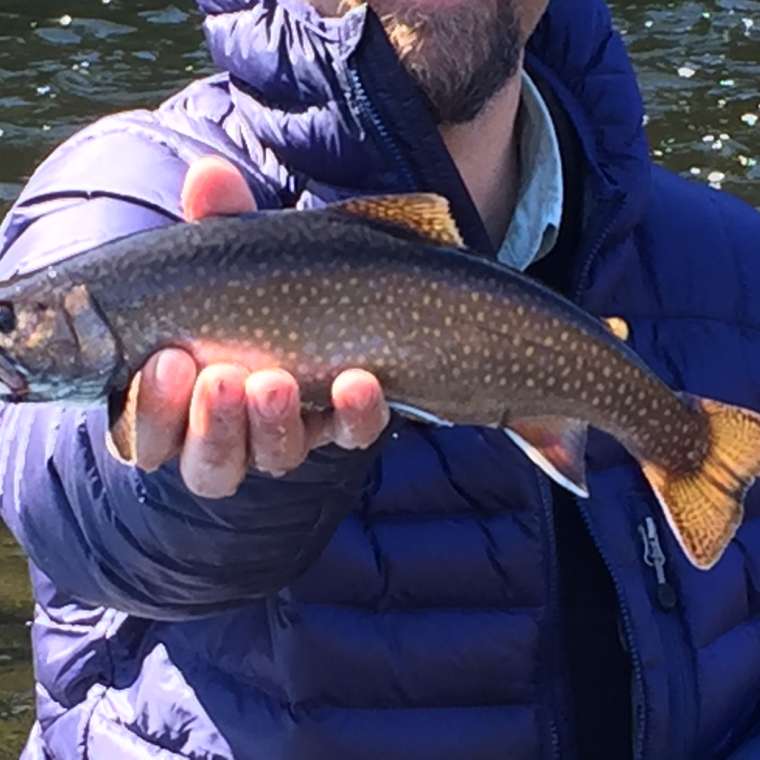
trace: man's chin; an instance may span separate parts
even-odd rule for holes
[[[385,28],[405,67],[429,100],[437,124],[462,124],[472,121],[493,97],[519,69],[522,53],[520,27],[512,3],[506,0],[409,0],[403,12],[381,16]],[[397,3],[399,0],[376,0],[380,3]],[[429,14],[420,6],[430,6]]]

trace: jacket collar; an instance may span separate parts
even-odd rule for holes
[[[323,19],[306,0],[198,0],[208,15],[205,28],[215,64],[230,72],[235,106],[241,118],[251,124],[258,140],[274,150],[302,179],[296,190],[303,193],[307,203],[329,200],[331,194],[435,189],[448,195],[468,245],[492,254],[483,226],[431,119],[423,98],[397,61],[375,15],[362,6],[340,18]],[[600,0],[568,0],[553,0],[526,48],[526,69],[550,93],[555,112],[568,124],[580,155],[581,179],[572,191],[589,199],[584,218],[572,222],[582,228],[581,247],[586,247],[578,276],[582,281],[593,257],[604,242],[624,237],[641,216],[648,196],[650,164],[643,128],[643,108],[635,76],[619,36],[613,31],[609,11]]]
[[[581,0],[584,8],[580,9],[578,0],[554,0],[529,42],[526,53],[526,65],[534,77],[539,77],[551,92],[556,105],[563,111],[578,141],[586,181],[584,193],[591,202],[586,205],[591,209],[596,206],[606,215],[614,210],[615,221],[587,218],[584,226],[589,232],[596,227],[597,236],[617,240],[627,235],[640,218],[648,201],[651,178],[651,166],[648,143],[643,129],[644,107],[634,72],[621,38],[613,28],[609,10],[602,0]],[[600,234],[599,225],[606,229],[606,234]]]

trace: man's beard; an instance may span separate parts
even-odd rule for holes
[[[453,8],[424,8],[414,7],[414,0],[368,0],[368,4],[378,15],[405,68],[427,96],[438,124],[459,124],[471,121],[481,112],[487,103],[517,71],[520,63],[523,43],[519,20],[512,0],[465,0]],[[363,0],[344,0],[343,7],[350,8],[362,4]]]

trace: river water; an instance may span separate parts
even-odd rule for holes
[[[36,165],[58,142],[97,116],[122,109],[154,105],[193,78],[212,71],[198,34],[199,18],[188,1],[174,5],[155,0],[0,0],[0,218]],[[647,126],[654,160],[696,180],[724,188],[760,208],[760,0],[705,0],[701,2],[636,0],[629,2],[613,1],[613,14],[633,56],[647,104]],[[32,679],[26,623],[32,610],[23,556],[6,533],[0,531],[0,760],[16,759],[32,717]]]

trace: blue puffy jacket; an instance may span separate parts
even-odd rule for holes
[[[609,436],[592,434],[588,452],[590,499],[582,504],[557,491],[499,431],[402,424],[366,455],[323,449],[283,482],[251,473],[234,497],[212,502],[188,494],[173,463],[150,475],[121,465],[104,452],[104,411],[24,406],[1,409],[0,466],[3,517],[30,556],[37,603],[33,628],[39,714],[24,760],[190,759],[195,760],[479,760],[553,758],[760,758],[760,489],[750,492],[745,523],[718,566],[705,574],[688,565],[636,464]],[[195,83],[156,110],[111,116],[78,134],[42,164],[0,229],[0,277],[41,266],[108,239],[180,219],[179,191],[189,162],[209,152],[230,158],[246,176],[261,207],[312,206],[353,193],[430,189],[449,196],[468,244],[489,252],[482,225],[424,105],[396,61],[374,16],[360,9],[341,19],[323,20],[301,0],[202,0],[211,54],[224,73]],[[760,409],[760,215],[736,200],[651,166],[642,126],[642,105],[629,61],[601,0],[555,0],[530,42],[525,65],[544,92],[559,126],[569,199],[557,249],[533,271],[596,315],[621,315],[631,324],[631,346],[672,387]]]

